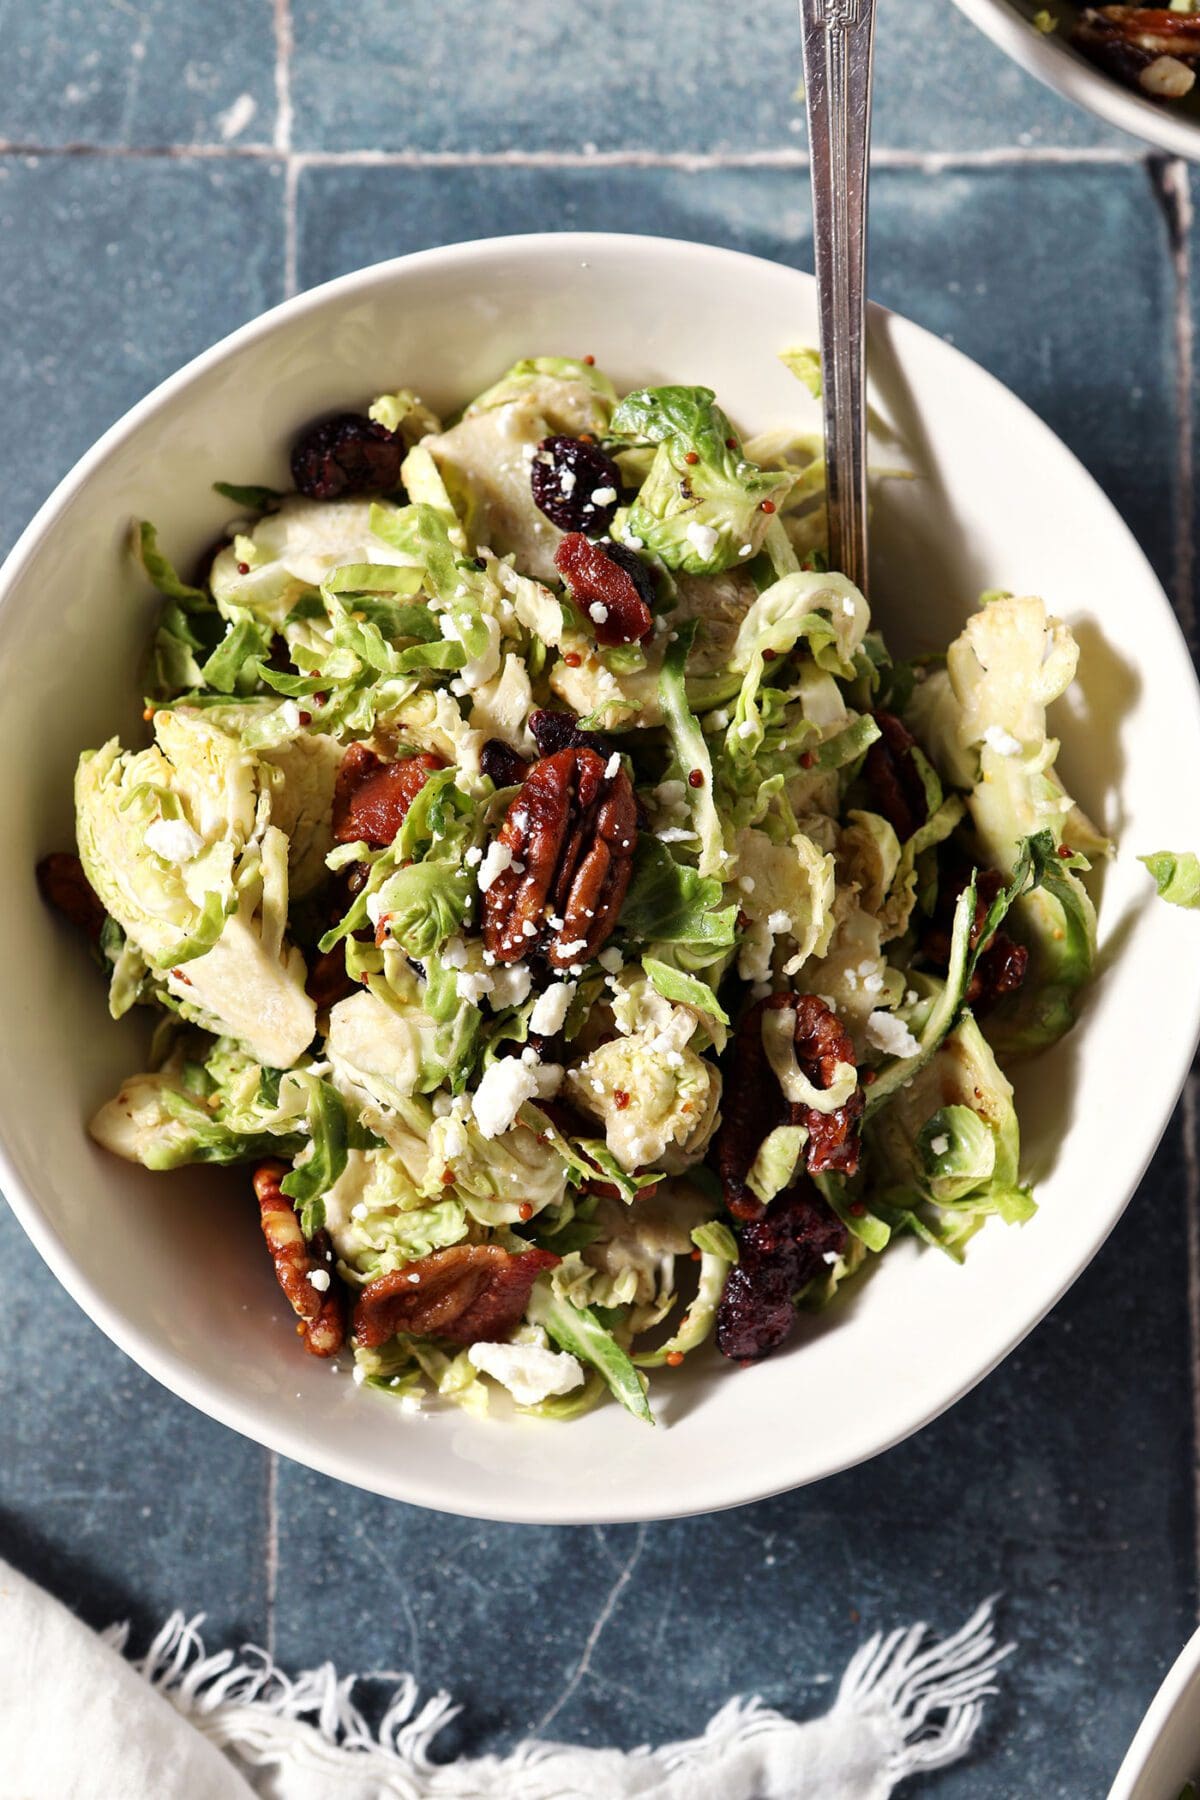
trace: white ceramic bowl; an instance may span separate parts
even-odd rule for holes
[[[725,250],[634,237],[553,235],[482,242],[411,256],[345,278],[282,306],[194,361],[117,424],[54,493],[15,549],[0,586],[0,765],[5,770],[0,905],[6,936],[0,967],[0,1180],[44,1258],[99,1326],[160,1381],[210,1415],[301,1462],[384,1494],[465,1514],[549,1523],[645,1519],[727,1506],[816,1480],[896,1443],[965,1393],[1029,1331],[1091,1258],[1132,1194],[1172,1109],[1200,1023],[1196,919],[1160,905],[1132,851],[1200,844],[1200,707],[1190,661],[1165,597],[1131,536],[1087,473],[1023,405],[955,350],[892,314],[871,314],[874,402],[892,423],[920,479],[880,486],[872,541],[877,612],[899,650],[944,645],[988,585],[1038,592],[1079,628],[1084,663],[1079,701],[1059,717],[1067,779],[1129,851],[1107,873],[1102,914],[1105,968],[1075,1034],[1020,1079],[1027,1165],[1041,1177],[1039,1214],[1022,1230],[991,1227],[973,1241],[964,1267],[905,1243],[784,1353],[746,1373],[707,1356],[656,1378],[657,1431],[610,1405],[574,1424],[412,1416],[300,1353],[263,1249],[245,1174],[200,1169],[157,1177],[105,1156],[85,1137],[84,1119],[140,1061],[137,1028],[109,1022],[95,969],[35,896],[37,855],[71,843],[71,774],[78,750],[140,726],[135,670],[152,608],[125,559],[130,518],[147,516],[185,568],[229,516],[212,480],[283,482],[291,435],[317,413],[411,383],[437,408],[463,401],[524,353],[590,353],[624,385],[669,379],[713,384],[732,413],[753,429],[817,410],[774,353],[818,336],[811,278]],[[1154,1034],[1130,1063],[1129,1024],[1153,1010]]]
[[[1108,1800],[1177,1800],[1186,1782],[1200,1778],[1200,1630],[1192,1636],[1163,1681],[1142,1722],[1110,1790]]]
[[[954,0],[962,12],[1012,59],[1044,84],[1107,122],[1173,155],[1200,160],[1200,121],[1191,105],[1159,104],[1103,71],[1073,47],[1063,30],[1044,35],[1031,24],[1030,16],[1008,0]]]

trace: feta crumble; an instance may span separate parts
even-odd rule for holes
[[[509,847],[496,840],[491,843],[482,859],[478,870],[477,881],[480,892],[487,893],[497,878],[513,865],[513,852]]]
[[[564,1395],[583,1385],[584,1377],[582,1366],[574,1356],[534,1344],[513,1344],[479,1341],[468,1347],[468,1359],[473,1367],[496,1380],[508,1390],[518,1405],[533,1406],[550,1397]]]
[[[685,534],[699,556],[706,560],[711,557],[717,545],[719,534],[716,529],[699,521],[692,521],[686,526]]]
[[[553,1036],[562,1029],[572,1000],[578,985],[573,981],[560,981],[551,984],[537,999],[530,1014],[529,1023],[531,1031],[540,1036]]]
[[[910,1057],[919,1053],[920,1046],[917,1040],[904,1024],[892,1014],[885,1011],[874,1011],[869,1015],[865,1029],[865,1036],[868,1043],[888,1054],[898,1057]]]
[[[940,1157],[946,1154],[949,1147],[949,1137],[945,1134],[940,1134],[930,1140],[930,1149],[935,1156]]]
[[[148,848],[162,859],[175,865],[180,865],[191,861],[204,847],[204,839],[183,819],[164,819],[160,818],[148,825],[144,834],[144,840]]]

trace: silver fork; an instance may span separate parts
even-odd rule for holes
[[[866,232],[875,0],[800,0],[812,189],[814,244],[824,382],[824,413],[830,563],[866,592],[868,576],[865,371],[864,364]]]

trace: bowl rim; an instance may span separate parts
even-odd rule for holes
[[[1196,1630],[1188,1640],[1167,1672],[1149,1705],[1123,1759],[1106,1800],[1139,1800],[1140,1783],[1150,1770],[1153,1757],[1169,1726],[1190,1689],[1200,1686],[1200,1630]],[[1176,1800],[1173,1793],[1162,1800]]]
[[[202,1413],[266,1448],[315,1471],[389,1498],[484,1520],[541,1525],[637,1523],[724,1510],[812,1484],[879,1456],[922,1429],[974,1388],[1030,1334],[1091,1262],[1136,1192],[1175,1109],[1200,1035],[1200,982],[1196,985],[1182,1063],[1174,1079],[1158,1093],[1132,1183],[1109,1213],[1090,1215],[1073,1255],[1063,1260],[1048,1294],[942,1395],[900,1418],[882,1437],[874,1428],[817,1467],[799,1475],[779,1463],[747,1484],[745,1469],[712,1484],[692,1505],[637,1504],[621,1496],[565,1518],[560,1504],[524,1505],[519,1514],[446,1488],[444,1480],[424,1475],[419,1457],[398,1476],[362,1466],[291,1421],[288,1413],[265,1411],[244,1397],[213,1393],[209,1378],[127,1321],[68,1250],[39,1200],[21,1178],[0,1135],[0,1190],[49,1269],[94,1324],[152,1378]],[[10,598],[41,542],[107,457],[196,380],[298,318],[432,266],[459,271],[498,255],[553,256],[566,260],[591,256],[672,256],[711,266],[714,258],[753,277],[761,269],[811,287],[812,274],[744,251],[652,234],[549,232],[485,238],[413,252],[354,270],[276,304],[191,359],[118,418],[62,478],[23,531],[0,568],[0,634]],[[868,311],[874,327],[935,348],[938,356],[965,369],[1071,463],[1162,601],[1165,628],[1174,632],[1179,652],[1195,669],[1174,609],[1132,531],[1093,476],[1031,407],[965,353],[906,317],[872,302]],[[1192,672],[1191,727],[1200,737],[1200,688]]]
[[[960,11],[1010,58],[1050,89],[1095,115],[1107,123],[1156,148],[1187,159],[1200,160],[1200,120],[1156,104],[1152,99],[1122,87],[1118,81],[1094,66],[1055,33],[1041,34],[1010,0],[954,0]],[[1086,147],[1079,152],[1086,159]]]

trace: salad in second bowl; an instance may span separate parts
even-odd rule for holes
[[[709,1338],[736,1364],[762,1358],[900,1233],[955,1255],[987,1216],[1029,1217],[1007,1059],[1046,1046],[1067,1029],[1093,961],[1096,919],[1079,875],[1104,842],[1060,785],[1045,710],[1076,672],[1072,634],[1033,597],[988,595],[944,656],[893,663],[856,588],[824,567],[821,445],[798,429],[744,439],[706,387],[668,386],[619,394],[588,358],[523,360],[446,423],[405,390],[310,428],[293,448],[294,493],[222,486],[241,514],[193,584],[177,576],[148,524],[136,536],[142,564],[164,600],[143,678],[147,741],[85,751],[76,776],[77,852],[45,859],[42,892],[90,935],[115,1017],[142,1005],[158,1017],[151,1070],[130,1077],[90,1124],[99,1145],[158,1171],[192,1163],[251,1163],[263,1234],[307,1351],[325,1357],[352,1348],[355,1376],[416,1406],[430,1390],[479,1410],[500,1382],[520,1407],[562,1419],[608,1394],[648,1421],[648,1371],[674,1368]],[[815,386],[815,358],[795,351],[786,360]]]

